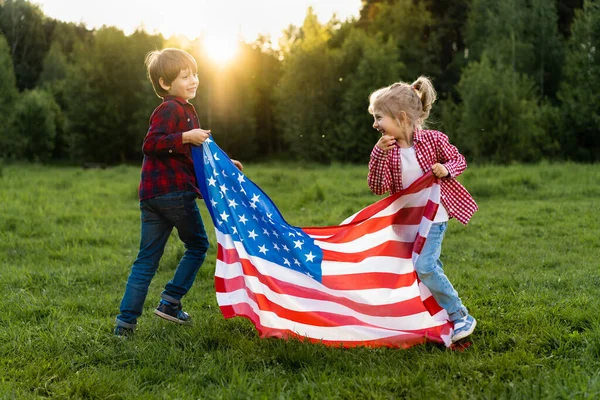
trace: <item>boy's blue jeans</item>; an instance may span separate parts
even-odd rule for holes
[[[444,273],[440,259],[442,241],[447,227],[448,222],[441,222],[439,223],[433,223],[419,257],[415,265],[415,268],[420,280],[426,285],[439,305],[447,311],[451,322],[468,315],[468,311],[463,305],[459,297],[457,292]]]
[[[161,296],[164,300],[174,303],[178,303],[191,287],[195,279],[197,273],[205,258],[209,243],[202,219],[196,201],[197,196],[196,192],[179,191],[149,199],[140,202],[141,215],[141,235],[140,250],[131,270],[116,322],[118,325],[133,329],[142,311],[150,283],[157,269],[166,244],[174,226],[177,230],[179,237],[184,243],[186,250],[178,265],[173,277],[167,284]]]

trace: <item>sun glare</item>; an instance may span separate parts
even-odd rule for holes
[[[238,51],[238,39],[225,36],[220,37],[208,36],[204,38],[203,43],[205,51],[208,57],[216,63],[220,65],[224,65],[234,59]]]

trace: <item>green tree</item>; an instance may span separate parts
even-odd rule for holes
[[[563,122],[561,142],[564,152],[568,157],[581,161],[600,161],[600,103],[597,99],[600,92],[600,57],[599,53],[600,35],[600,4],[592,1],[586,1],[582,10],[577,11],[573,27],[573,32],[569,42],[566,54],[566,62],[558,95],[561,103]]]
[[[5,35],[10,47],[17,83],[17,87],[21,90],[33,88],[36,84],[42,68],[42,63],[49,46],[44,15],[38,6],[25,0],[6,0],[0,4],[0,31]]]
[[[16,81],[9,49],[7,42],[4,36],[0,33],[0,110],[2,110],[0,113],[0,156],[8,157],[7,150],[14,134],[9,128],[10,119],[13,114],[13,110],[18,96],[18,91],[16,87]]]
[[[330,146],[334,144],[327,137],[333,128],[333,118],[336,114],[336,87],[339,81],[339,77],[336,71],[336,51],[328,48],[328,41],[331,37],[331,26],[320,24],[310,7],[299,34],[293,41],[288,38],[290,50],[284,56],[282,77],[276,91],[277,106],[276,118],[282,129],[283,138],[289,146],[291,152],[296,158],[325,162],[331,161]]]
[[[372,128],[373,118],[367,111],[370,93],[379,88],[390,84],[398,80],[400,76],[405,74],[403,65],[398,60],[395,43],[391,38],[384,42],[381,34],[376,37],[367,35],[363,30],[353,29],[348,36],[341,47],[339,61],[339,80],[340,92],[336,109],[337,113],[329,118],[335,118],[335,126],[329,134],[334,144],[330,149],[332,155],[335,160],[347,162],[366,162],[380,134]]]
[[[454,141],[468,159],[481,162],[507,163],[511,161],[532,162],[540,160],[546,152],[551,151],[555,142],[549,138],[542,123],[542,114],[537,102],[536,88],[529,77],[494,64],[484,55],[480,61],[470,63],[464,72],[458,85],[458,91],[462,100],[456,114],[461,119],[459,123],[454,122],[457,131]]]
[[[9,151],[14,158],[25,159],[32,161],[46,161],[51,158],[54,150],[58,116],[60,110],[53,98],[48,92],[36,89],[35,90],[27,91],[21,96],[15,107],[12,127],[14,135]]]
[[[151,36],[139,30],[127,38],[119,29],[108,27],[97,31],[93,43],[89,46],[81,45],[74,55],[74,64],[70,66],[65,92],[68,100],[67,113],[67,125],[72,141],[71,145],[76,159],[114,163],[141,158],[141,144],[148,128],[148,119],[153,109],[160,101],[153,92],[151,85],[147,80],[143,61],[147,52],[161,47],[162,37]]]

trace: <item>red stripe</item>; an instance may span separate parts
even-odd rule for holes
[[[386,273],[382,272],[380,273],[364,273],[341,275],[328,275],[322,277],[322,282],[326,287],[337,290],[350,290],[373,289],[381,288],[392,289],[396,289],[411,286],[417,280],[415,272],[403,274]]]
[[[256,303],[258,307],[261,311],[271,312],[284,319],[295,322],[307,325],[323,327],[337,327],[349,325],[385,329],[389,329],[383,327],[362,321],[354,316],[346,315],[323,311],[298,311],[289,309],[282,306],[278,303],[272,301],[263,294],[254,292],[248,288],[244,287],[249,299]]]
[[[449,335],[451,330],[449,322],[435,327],[425,329],[408,331],[402,331],[410,334],[403,334],[384,338],[369,340],[344,341],[334,340],[326,340],[315,338],[309,338],[286,329],[275,329],[262,325],[259,317],[249,305],[244,303],[234,305],[222,306],[221,311],[225,318],[240,316],[247,318],[253,322],[261,338],[270,337],[289,339],[293,338],[314,343],[320,343],[328,346],[343,347],[348,348],[360,346],[373,347],[397,347],[406,348],[429,341],[443,343],[441,335]]]
[[[347,298],[333,295],[318,290],[295,285],[291,283],[272,278],[259,275],[255,268],[248,261],[249,266],[245,269],[250,272],[254,272],[258,275],[250,274],[245,275],[255,277],[263,284],[275,293],[288,295],[298,297],[330,302],[340,304],[361,314],[380,317],[401,317],[420,313],[427,310],[419,296],[403,301],[390,304],[367,304],[354,301]],[[217,293],[227,293],[246,288],[246,283],[243,276],[227,279],[215,277],[215,288]]]
[[[425,308],[429,311],[431,315],[434,315],[443,310],[443,309],[437,302],[432,295],[424,300],[423,301]]]
[[[388,241],[379,245],[360,252],[354,253],[341,252],[323,249],[323,260],[328,261],[336,261],[352,263],[358,263],[370,257],[377,256],[387,256],[407,259],[411,259],[412,256],[413,242]]]
[[[423,213],[423,217],[428,218],[426,219],[432,220],[434,219],[436,214],[439,207],[439,203],[434,202],[430,200],[429,200],[426,205]]]
[[[376,232],[388,226],[396,224],[411,225],[418,225],[421,221],[427,207],[408,207],[399,210],[394,214],[386,216],[370,219],[361,223],[357,223],[352,225],[346,225],[317,228],[303,228],[304,232],[310,235],[319,236],[332,236],[328,238],[315,238],[316,240],[325,241],[331,243],[341,243],[351,241],[370,233]]]

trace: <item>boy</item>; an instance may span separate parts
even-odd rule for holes
[[[210,244],[195,200],[200,196],[191,155],[191,146],[200,146],[209,136],[211,131],[200,129],[197,115],[193,106],[188,101],[196,96],[198,81],[196,60],[189,54],[179,49],[168,48],[161,51],[152,51],[146,57],[147,72],[155,93],[164,100],[152,113],[148,132],[143,143],[144,160],[142,166],[139,193],[141,216],[141,235],[140,250],[131,270],[116,321],[115,334],[121,336],[133,333],[139,316],[141,316],[149,285],[157,269],[167,241],[173,228],[177,228],[179,237],[184,243],[186,249],[172,279],[166,284],[160,303],[153,313],[167,320],[182,324],[191,322],[190,316],[182,310],[181,298],[190,290]],[[241,163],[234,161],[241,171]]]

